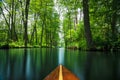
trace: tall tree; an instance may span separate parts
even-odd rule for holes
[[[31,38],[30,43],[34,42],[34,38],[35,40],[36,46],[38,41],[37,36],[37,30],[36,26],[39,15],[38,17],[37,13],[35,13],[34,16],[34,21],[33,30],[31,34]]]
[[[6,24],[8,27],[8,40],[11,39],[13,41],[17,41],[18,40],[16,31],[15,26],[16,12],[16,7],[17,3],[16,0],[11,0],[5,3],[5,2],[2,3],[2,7],[0,7],[2,12],[2,14],[5,20]],[[6,13],[4,12],[6,9]],[[8,19],[7,20],[7,18],[8,18]]]
[[[111,26],[113,39],[114,43],[117,39],[117,26],[116,28],[117,20],[117,14],[118,10],[119,10],[117,6],[119,6],[118,2],[120,1],[117,0],[113,0],[112,3],[112,9],[111,22]]]
[[[24,17],[25,15],[24,20],[24,38],[25,42],[24,43],[25,47],[27,47],[28,39],[28,14],[29,10],[30,0],[26,0],[25,3],[25,13]]]
[[[92,36],[90,28],[90,23],[89,19],[90,21],[89,16],[89,4],[88,6],[89,0],[83,0],[83,7],[84,21],[84,27],[86,40],[88,49],[92,49],[93,47],[93,43]]]
[[[16,12],[16,4],[14,3],[18,3],[14,0],[12,0],[11,3],[11,40],[16,41],[18,40],[15,28],[15,24]]]

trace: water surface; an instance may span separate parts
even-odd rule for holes
[[[116,52],[112,53],[102,52],[88,52],[69,50],[65,50],[64,48],[54,49],[46,49],[34,48],[30,48],[28,49],[18,49],[0,50],[0,80],[42,80],[53,70],[60,64],[64,65],[67,68],[75,74],[82,80],[120,80],[120,54]]]

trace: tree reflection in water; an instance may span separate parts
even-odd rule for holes
[[[44,49],[36,48],[29,48],[25,49],[14,49],[4,50],[0,50],[0,80],[42,80],[53,70],[60,64],[62,64],[71,71],[75,74],[81,79],[79,80],[120,80],[120,57],[119,53],[108,53],[108,54],[101,52],[87,52],[70,50],[58,49],[52,49],[48,48]]]

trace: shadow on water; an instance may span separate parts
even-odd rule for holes
[[[42,48],[44,49],[36,48],[29,48],[27,49],[14,49],[4,50],[0,50],[0,80],[42,80],[53,70],[60,64],[64,65],[67,68],[75,74],[81,79],[79,80],[120,80],[120,54],[118,53],[108,53],[108,54],[101,52],[87,52],[70,50],[66,50],[63,48],[58,49]]]
[[[27,49],[25,47],[23,57],[23,75],[22,73],[23,77],[22,75],[23,80],[26,80],[26,71],[27,59]]]
[[[88,53],[86,57],[87,57],[85,64],[85,75],[84,73],[85,77],[85,80],[89,80],[90,78],[90,74],[92,66],[92,56],[93,58],[92,54],[90,54]]]
[[[118,54],[113,53],[111,54],[101,53],[97,52],[99,53],[87,53],[87,57],[85,65],[85,71],[84,69],[85,73],[84,73],[85,75],[84,76],[85,80],[120,80],[120,76],[119,78],[120,72],[120,55]]]

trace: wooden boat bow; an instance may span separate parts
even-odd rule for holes
[[[70,71],[68,69],[61,65],[59,65],[56,69],[51,72],[44,80],[80,80],[77,76]]]

